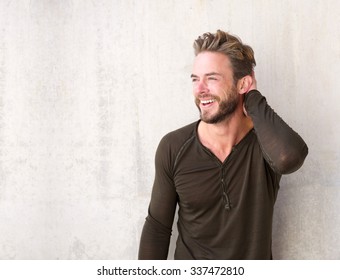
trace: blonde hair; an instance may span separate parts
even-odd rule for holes
[[[229,58],[232,65],[234,82],[236,83],[238,80],[247,75],[251,75],[256,63],[254,56],[254,51],[250,46],[243,44],[239,38],[221,30],[217,30],[216,34],[209,33],[205,33],[197,38],[194,42],[193,46],[195,51],[196,56],[200,53],[206,51],[222,53],[226,55]]]

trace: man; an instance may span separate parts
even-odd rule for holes
[[[195,56],[192,75],[193,92],[200,115],[200,120],[166,135],[161,141],[156,153],[156,166],[155,177],[149,210],[143,230],[139,250],[139,259],[166,259],[175,211],[178,203],[178,236],[175,253],[175,259],[272,259],[271,244],[273,210],[282,174],[286,174],[296,171],[302,164],[308,152],[307,146],[300,136],[295,132],[270,108],[265,99],[256,88],[256,82],[253,70],[255,63],[253,50],[236,37],[219,30],[215,34],[205,33],[194,42]]]

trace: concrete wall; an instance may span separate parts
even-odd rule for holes
[[[154,173],[154,153],[160,139],[165,133],[197,119],[198,115],[192,99],[190,75],[193,56],[192,42],[200,34],[220,28],[238,35],[255,50],[258,65],[256,71],[259,88],[273,108],[293,127],[300,133],[309,145],[310,153],[303,168],[294,174],[283,178],[275,213],[273,239],[274,259],[340,259],[340,220],[338,212],[340,201],[339,144],[340,136],[339,83],[340,65],[340,25],[339,18],[340,2],[328,0],[255,0],[251,1],[231,0],[176,0],[172,1],[144,0],[82,0],[0,0],[0,259],[136,259],[140,233],[146,215]]]

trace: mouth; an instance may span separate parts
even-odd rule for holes
[[[207,100],[200,100],[200,103],[204,106],[210,105],[211,104],[215,102],[217,100],[215,99],[209,99]]]

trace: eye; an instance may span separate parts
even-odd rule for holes
[[[216,77],[212,76],[211,76],[207,79],[210,80],[216,81],[218,79]]]
[[[216,80],[216,78],[212,77],[208,78],[211,80]]]

